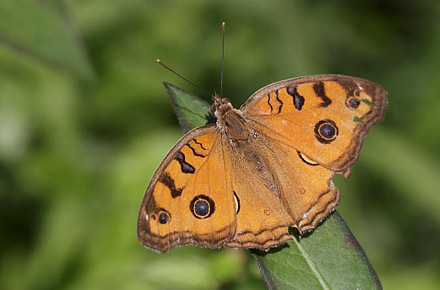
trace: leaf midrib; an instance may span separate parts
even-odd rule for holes
[[[317,278],[322,287],[322,289],[326,290],[330,290],[330,288],[329,286],[311,258],[309,256],[307,253],[307,252],[300,242],[295,238],[293,239],[299,250],[305,259],[310,268]]]

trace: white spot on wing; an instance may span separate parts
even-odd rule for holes
[[[317,165],[318,163],[314,161],[313,161],[308,158],[303,154],[300,152],[299,153],[300,155],[303,160],[312,165]]]

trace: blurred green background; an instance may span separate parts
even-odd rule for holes
[[[381,84],[389,93],[389,108],[384,121],[370,131],[350,179],[337,176],[335,180],[343,199],[338,209],[365,250],[386,289],[439,289],[440,278],[440,2],[435,0],[311,1],[231,1],[65,0],[0,0],[0,289],[265,289],[265,285],[248,251],[199,249],[191,246],[175,249],[164,256],[145,249],[138,243],[136,235],[137,214],[144,190],[161,159],[182,134],[161,81],[166,80],[194,92],[198,92],[156,64],[154,59],[160,59],[210,92],[219,91],[219,80],[221,45],[221,22],[226,20],[226,48],[224,94],[238,107],[257,89],[272,82],[297,76],[326,73],[339,73],[365,78]]]

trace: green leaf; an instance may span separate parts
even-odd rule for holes
[[[293,241],[267,252],[256,250],[250,250],[260,269],[262,275],[269,289],[383,289],[376,273],[369,262],[364,251],[340,215],[336,211],[311,233],[307,234],[300,240],[296,239],[296,234],[292,233],[295,237]],[[186,131],[197,126],[206,124],[209,113],[209,105],[196,96],[174,86],[168,83],[164,83],[172,101],[173,107],[177,115],[182,128]]]
[[[58,67],[62,67],[84,79],[88,79],[93,76],[93,72],[84,50],[82,47],[74,25],[69,19],[69,14],[60,1],[2,0],[0,0],[0,43],[10,47],[18,54],[23,54],[42,60]]]
[[[208,123],[213,121],[213,117],[210,113],[210,105],[208,102],[201,99],[195,95],[166,82],[163,82],[168,94],[171,101],[172,106],[177,116],[180,125],[184,132],[187,132],[193,128],[205,125]]]
[[[363,250],[340,215],[336,211],[323,223],[312,232],[300,240],[296,239],[287,243],[284,247],[273,249],[267,252],[251,250],[269,289],[383,289],[376,273],[369,262]]]

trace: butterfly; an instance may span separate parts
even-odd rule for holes
[[[139,240],[145,247],[163,253],[176,246],[190,244],[212,248],[228,247],[235,248],[255,248],[265,250],[278,246],[294,238],[289,232],[289,228],[294,228],[299,236],[312,230],[335,209],[340,200],[340,195],[332,180],[335,173],[350,176],[350,166],[357,161],[364,137],[372,125],[382,119],[387,105],[387,93],[381,86],[363,79],[340,75],[315,75],[284,80],[269,85],[258,90],[239,109],[234,109],[228,99],[214,95],[211,110],[217,122],[191,130],[184,135],[169,152],[159,166],[147,188],[139,211],[137,231]]]

